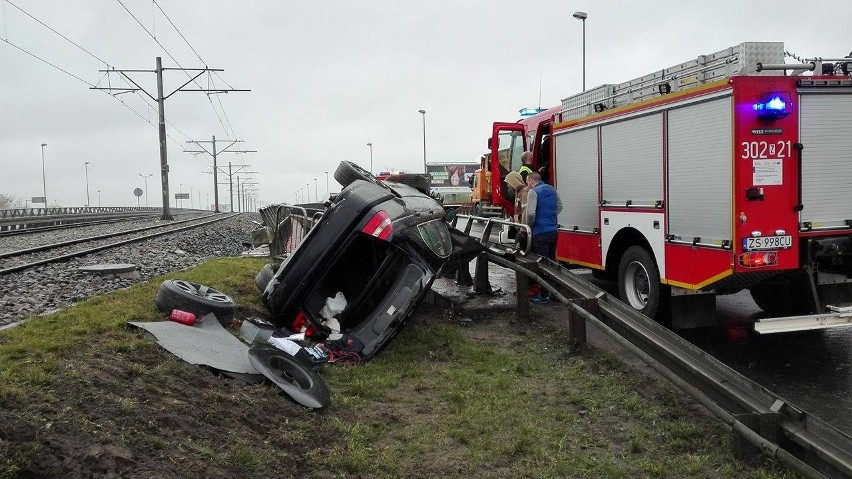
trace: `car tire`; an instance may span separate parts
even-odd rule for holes
[[[378,181],[373,174],[357,165],[356,163],[348,161],[342,161],[338,166],[333,175],[335,180],[342,185],[343,188],[347,187],[356,180],[360,180],[377,183]]]
[[[399,183],[411,186],[424,194],[429,195],[430,191],[431,178],[429,175],[421,174],[401,174],[388,177],[386,181]],[[438,197],[434,199],[441,201]]]
[[[661,288],[659,272],[656,263],[650,253],[644,248],[640,246],[631,246],[624,254],[620,262],[618,276],[619,298],[634,309],[651,318],[656,316],[661,304]]]
[[[157,294],[155,301],[157,308],[164,312],[170,312],[175,309],[191,312],[199,318],[210,313],[215,314],[218,320],[224,324],[228,324],[234,316],[236,309],[234,301],[227,295],[219,291],[201,284],[183,280],[168,280],[163,282]]]
[[[262,293],[265,290],[267,285],[272,279],[274,277],[275,271],[270,263],[267,263],[258,273],[255,278],[257,287]]]
[[[301,361],[281,350],[269,344],[256,344],[249,349],[249,361],[253,367],[283,390],[287,394],[300,404],[310,408],[318,409],[327,406],[329,399],[329,394],[326,384],[317,373]]]

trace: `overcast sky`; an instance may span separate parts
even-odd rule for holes
[[[0,178],[0,193],[28,199],[42,194],[42,142],[44,146],[47,197],[51,204],[78,206],[86,203],[85,161],[88,165],[90,204],[135,205],[134,188],[145,188],[140,174],[148,174],[148,204],[161,205],[157,112],[132,92],[113,97],[88,86],[125,86],[118,75],[104,76],[105,63],[117,69],[154,70],[156,56],[161,56],[165,67],[222,68],[218,76],[201,76],[200,85],[252,90],[211,96],[196,92],[178,92],[165,101],[171,192],[192,190],[193,206],[213,203],[212,157],[182,152],[196,147],[188,140],[244,139],[233,147],[258,153],[218,155],[219,165],[246,164],[263,202],[293,202],[300,187],[325,196],[327,173],[331,192],[340,189],[331,175],[340,160],[351,160],[370,168],[369,142],[373,144],[373,171],[391,168],[414,172],[423,170],[423,118],[417,111],[425,108],[426,157],[428,162],[476,162],[484,152],[492,121],[516,121],[521,107],[552,107],[582,88],[582,23],[571,16],[576,10],[586,11],[586,86],[623,81],[746,41],[784,41],[786,50],[805,57],[840,57],[852,51],[852,2],[840,1],[524,1],[483,0],[377,1],[312,1],[42,0],[0,0]],[[166,94],[189,80],[181,71],[165,72]],[[154,73],[131,73],[132,78],[156,97]],[[16,48],[13,44],[69,72],[65,74]],[[22,10],[79,45],[86,53],[25,14]],[[221,203],[228,203],[227,187],[220,187]]]

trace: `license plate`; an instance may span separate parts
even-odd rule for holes
[[[792,245],[792,238],[789,234],[782,236],[752,237],[743,239],[743,251],[765,250],[784,249],[790,248]]]

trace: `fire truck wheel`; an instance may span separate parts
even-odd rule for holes
[[[811,312],[811,306],[809,301],[810,295],[800,293],[806,291],[808,286],[806,280],[786,280],[763,284],[750,288],[749,291],[756,304],[765,312],[771,316],[782,316],[807,314]]]
[[[378,181],[373,174],[354,163],[349,161],[342,161],[334,173],[334,177],[344,188],[348,186],[356,180],[360,180],[377,183]]]
[[[640,246],[631,246],[625,253],[621,259],[618,276],[619,295],[621,300],[648,317],[654,318],[660,306],[661,289],[659,273],[654,259],[646,249]]]

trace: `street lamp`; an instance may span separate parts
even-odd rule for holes
[[[86,206],[89,207],[90,205],[89,185],[88,176],[88,166],[90,162],[86,161],[85,163],[84,161],[86,176],[86,189],[87,197]]]
[[[585,22],[588,15],[584,12],[578,11],[573,14],[573,17],[577,19],[582,21],[583,26],[582,47],[582,90],[585,91],[586,90],[585,85]]]
[[[326,178],[327,194],[327,195],[325,196],[330,197],[329,184],[329,180],[328,171],[325,171]]]
[[[44,151],[44,147],[48,145],[45,143],[41,143],[42,164],[43,168],[43,187],[44,207],[47,208],[48,204],[46,193],[46,183],[45,168]]]
[[[144,175],[140,173],[138,175],[141,177],[143,177],[145,182],[145,191],[146,203],[146,207],[148,206],[147,197],[148,197],[147,186],[147,179],[152,176],[154,175],[152,174]]]
[[[317,178],[314,178],[315,184],[315,200],[318,204],[318,185]]]
[[[417,111],[422,115],[423,133],[423,156],[424,170],[424,174],[428,174],[426,163],[426,140],[425,119],[425,115],[426,111],[423,109]]]
[[[310,194],[309,183],[310,182],[306,183],[306,202],[309,202],[310,200]]]
[[[101,191],[102,190],[98,189],[98,193],[99,207],[101,207]]]
[[[371,142],[370,142],[366,144],[369,148],[370,152],[370,172],[373,173],[373,155],[372,146],[373,146]]]

